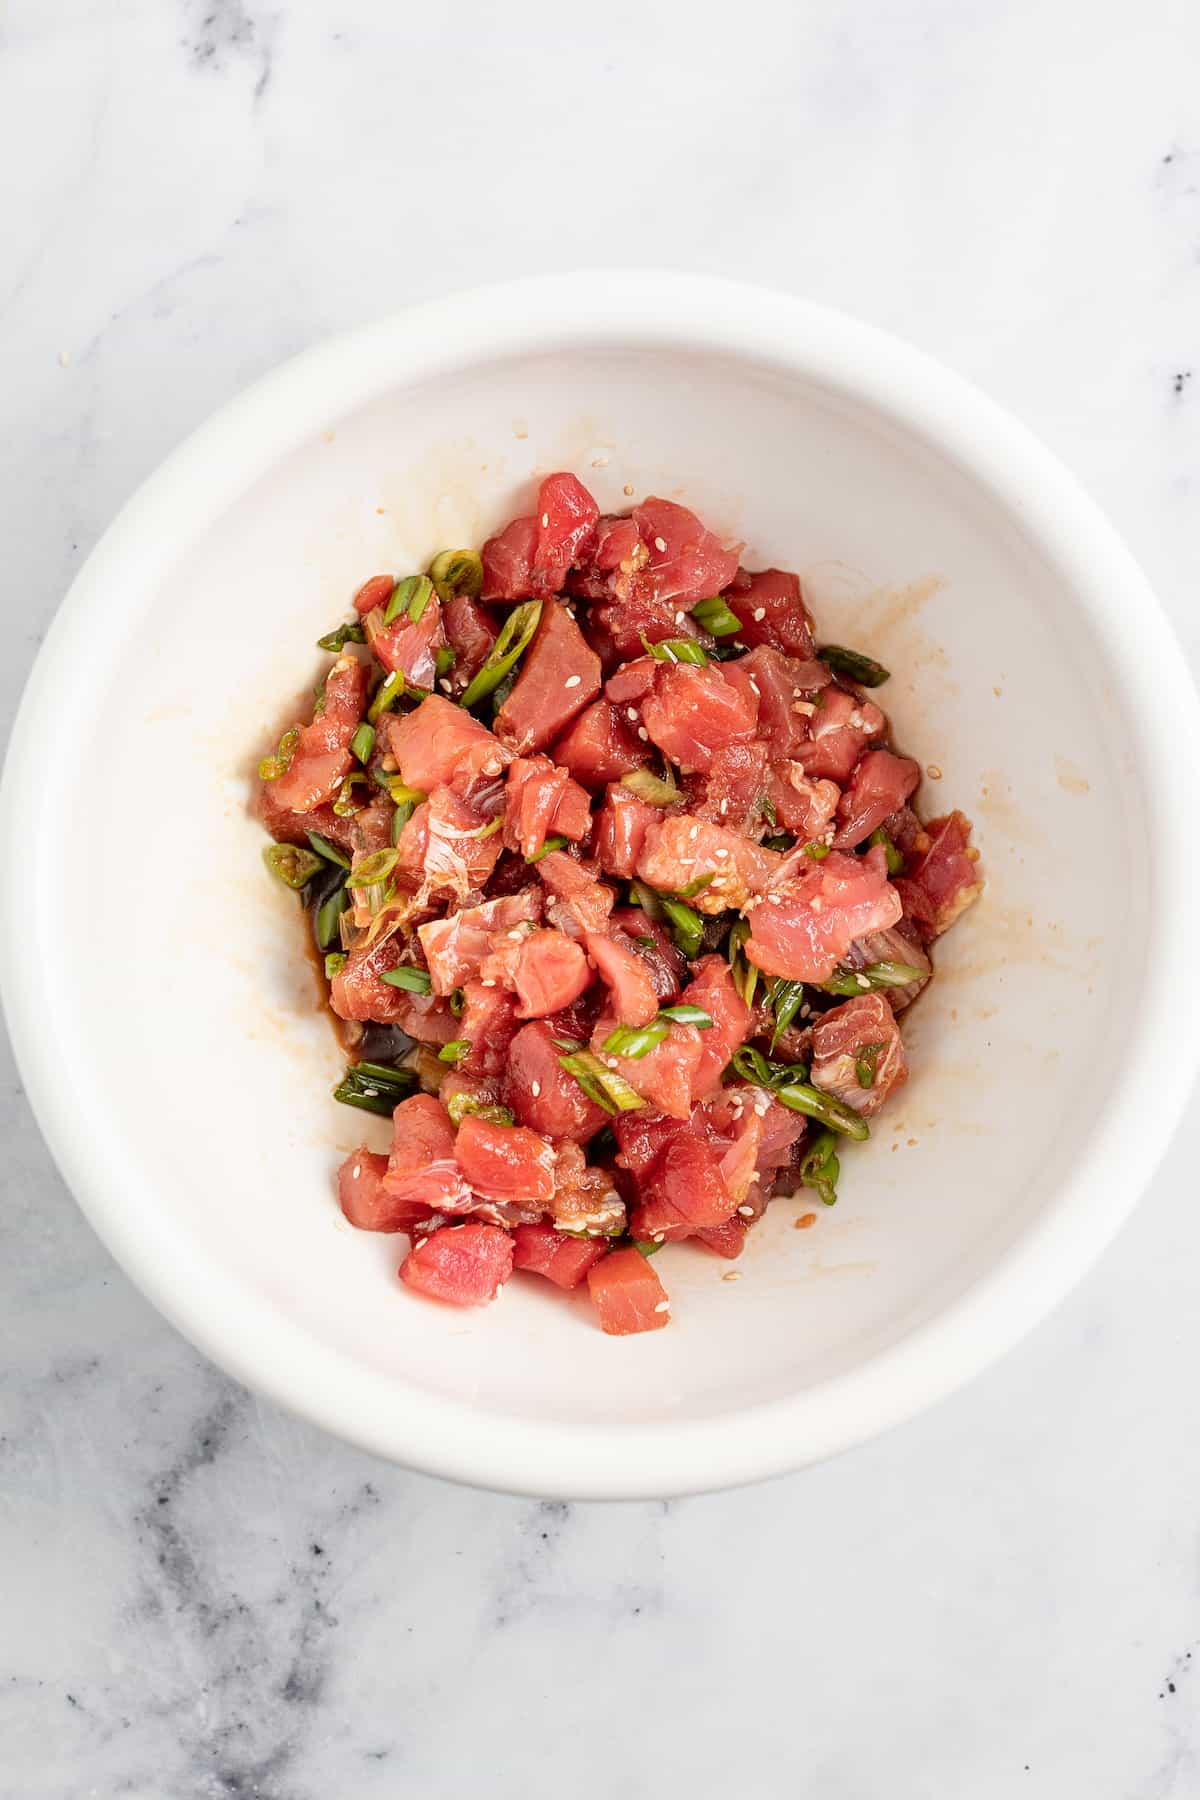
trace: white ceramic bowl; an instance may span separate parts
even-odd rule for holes
[[[657,1496],[745,1481],[821,1458],[907,1416],[977,1372],[1046,1311],[1093,1259],[1133,1203],[1183,1103],[1198,1037],[1175,989],[1195,940],[1188,913],[1200,888],[1191,788],[1200,748],[1195,697],[1156,602],[1125,550],[1069,477],[1022,429],[955,377],[871,329],[778,295],[688,277],[625,275],[540,280],[423,306],[297,357],[200,429],[136,495],[93,554],[58,614],[29,685],[11,745],[1,801],[3,998],[28,1092],[63,1173],[113,1253],[179,1328],[239,1378],[357,1443],[419,1468],[506,1489],[565,1496]],[[533,476],[559,466],[575,468],[609,509],[649,490],[679,497],[747,545],[746,562],[799,568],[825,636],[875,652],[896,672],[881,696],[902,746],[945,773],[923,791],[925,809],[963,808],[975,818],[989,881],[985,899],[938,948],[938,981],[910,1019],[911,1081],[864,1148],[846,1155],[840,1202],[805,1233],[792,1228],[808,1201],[777,1201],[736,1269],[687,1247],[662,1258],[675,1316],[667,1332],[615,1341],[593,1329],[585,1300],[514,1279],[493,1308],[464,1313],[421,1302],[396,1284],[399,1241],[350,1231],[334,1206],[329,1177],[365,1121],[328,1098],[341,1058],[315,1002],[295,900],[266,877],[248,804],[253,764],[321,663],[313,641],[338,620],[365,574],[420,566],[441,546],[477,541],[527,501]]]

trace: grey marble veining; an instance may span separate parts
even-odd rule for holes
[[[288,1800],[705,1794],[872,1799],[1178,1800],[1200,1793],[1200,1443],[1196,1425],[1199,1116],[1194,1110],[1132,1225],[1059,1314],[969,1391],[880,1442],[799,1477],[731,1495],[664,1505],[542,1505],[453,1488],[376,1463],[258,1401],[213,1370],[150,1309],[93,1239],[49,1161],[5,1050],[0,1066],[0,1800]],[[303,343],[403,302],[488,277],[599,262],[690,267],[762,278],[858,312],[927,346],[1011,405],[1082,475],[1158,584],[1194,668],[1200,666],[1200,13],[1174,0],[1004,7],[940,0],[834,8],[750,0],[737,11],[619,3],[573,17],[538,0],[417,12],[368,0],[303,6],[242,0],[10,0],[0,27],[0,330],[3,733],[56,601],[116,508],[171,447],[218,403]]]

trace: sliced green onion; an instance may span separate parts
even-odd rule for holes
[[[669,1021],[657,1016],[651,1023],[644,1027],[618,1027],[606,1039],[603,1046],[605,1053],[638,1059],[646,1055],[666,1038],[670,1028]]]
[[[344,952],[328,952],[324,960],[324,972],[327,980],[332,980],[346,965],[348,958]]]
[[[660,1242],[638,1240],[634,1239],[632,1245],[642,1256],[648,1259],[659,1251],[663,1246]]]
[[[855,1062],[856,1078],[861,1089],[868,1090],[874,1087],[878,1058],[885,1045],[880,1042],[870,1044],[861,1048]]]
[[[760,798],[759,805],[764,816],[773,828],[778,824],[777,812],[775,806],[769,795],[764,793]]]
[[[493,718],[500,712],[516,685],[518,671],[514,668],[503,678],[492,694],[491,699],[491,707]]]
[[[321,858],[310,850],[291,844],[274,842],[263,850],[264,861],[271,873],[285,885],[296,892],[302,890],[313,877],[324,866]]]
[[[677,947],[690,960],[698,955],[702,944],[705,921],[702,916],[681,901],[670,897],[662,897],[661,902],[664,914],[671,924]]]
[[[347,1066],[342,1080],[333,1090],[333,1097],[340,1102],[389,1118],[401,1100],[411,1093],[417,1085],[417,1076],[414,1070],[392,1068],[365,1062]]]
[[[259,778],[266,783],[278,779],[289,767],[300,737],[299,728],[294,727],[285,732],[280,739],[274,754],[264,757],[258,765]]]
[[[664,917],[662,899],[658,892],[640,879],[634,879],[630,884],[629,903],[642,909],[651,920],[657,923],[662,921]]]
[[[367,719],[370,724],[376,725],[382,714],[393,707],[405,694],[405,680],[402,673],[396,671],[387,674],[377,689],[368,709]]]
[[[392,848],[378,851],[368,856],[354,866],[350,879],[351,885],[357,888],[366,887],[386,880],[392,873],[398,860],[396,850]]]
[[[817,1191],[824,1204],[831,1205],[837,1201],[836,1185],[840,1170],[840,1163],[836,1151],[836,1136],[831,1130],[823,1129],[815,1135],[806,1149],[799,1168],[799,1177],[802,1184]]]
[[[327,696],[327,682],[323,679],[314,690],[314,720],[323,716],[326,710]]]
[[[859,652],[837,645],[827,645],[817,649],[816,656],[835,672],[860,685],[873,688],[889,680],[890,671],[877,661]]]
[[[704,1009],[692,1004],[683,1003],[662,1009],[657,1017],[667,1019],[677,1023],[691,1025],[700,1030],[711,1029],[714,1023],[712,1017]]]
[[[340,653],[347,642],[361,643],[365,642],[365,632],[360,621],[357,620],[340,625],[317,641],[317,648],[333,653]]]
[[[675,664],[684,663],[703,666],[709,661],[708,655],[702,646],[694,640],[686,638],[668,638],[653,644],[641,633],[641,641],[646,652],[656,661]]]
[[[854,997],[861,993],[889,987],[905,986],[926,978],[928,971],[903,963],[888,960],[867,965],[857,972],[840,968],[820,987],[825,993]]]
[[[715,872],[711,872],[694,880],[684,887],[678,890],[678,898],[687,899],[693,898],[709,887],[715,879]]]
[[[392,624],[398,617],[406,614],[414,624],[418,623],[433,592],[433,585],[425,575],[403,577],[395,586],[384,609],[383,622],[385,627]]]
[[[460,988],[454,990],[449,997],[450,1010],[455,1017],[461,1016],[465,1009],[466,999],[464,991]]]
[[[539,862],[543,858],[554,851],[564,849],[567,845],[569,840],[563,836],[555,835],[547,838],[541,848],[525,859],[527,863],[532,864]]]
[[[441,1047],[438,1052],[438,1060],[447,1063],[454,1064],[464,1059],[469,1053],[471,1049],[471,1041],[464,1039],[450,1041]]]
[[[905,859],[887,831],[881,826],[871,833],[867,841],[868,847],[879,845],[884,849],[889,877],[903,872],[905,865]]]
[[[390,833],[390,845],[395,849],[399,846],[403,830],[413,812],[413,807],[409,805],[395,808],[392,819]]]
[[[362,809],[364,802],[354,802],[353,792],[355,785],[367,783],[369,778],[365,772],[360,769],[351,772],[342,783],[337,797],[333,802],[333,812],[340,817],[352,816]]]
[[[787,1107],[817,1120],[829,1128],[857,1140],[869,1138],[869,1128],[865,1120],[856,1112],[831,1095],[809,1084],[800,1081],[775,1088],[776,1097]]]
[[[741,629],[741,620],[720,596],[703,600],[691,609],[691,615],[702,628],[711,634],[718,637],[732,635]]]
[[[314,851],[321,857],[330,863],[348,870],[350,866],[350,859],[327,839],[319,834],[306,830],[306,835]]]
[[[726,954],[730,965],[735,987],[748,1007],[753,1004],[760,972],[742,953],[745,944],[752,934],[752,927],[747,919],[739,918],[731,928],[726,945]]]
[[[351,903],[348,887],[341,885],[320,904],[315,917],[314,927],[318,947],[323,951],[328,950],[340,934],[340,919]]]
[[[806,854],[815,861],[823,860],[830,854],[830,846],[814,840],[804,846]]]
[[[438,648],[435,652],[435,661],[436,673],[438,677],[445,677],[454,666],[456,659],[456,651],[451,647],[447,645]]]
[[[514,1114],[510,1109],[478,1100],[465,1091],[453,1095],[447,1103],[446,1110],[452,1124],[457,1128],[466,1116],[472,1115],[497,1125],[510,1126],[514,1125]]]
[[[463,834],[464,838],[477,841],[487,840],[502,828],[504,821],[503,815],[501,814],[484,825]]]
[[[774,1092],[785,1086],[804,1082],[809,1071],[803,1064],[787,1065],[768,1060],[759,1050],[748,1044],[740,1047],[733,1058],[730,1066],[739,1078]]]
[[[376,734],[374,727],[364,721],[358,727],[351,741],[351,750],[358,761],[364,765],[368,763],[374,749]]]
[[[681,799],[681,792],[671,779],[658,777],[650,769],[638,769],[621,777],[621,785],[625,786],[639,799],[649,804],[663,807],[673,805]]]
[[[427,971],[413,966],[400,966],[382,974],[381,979],[390,986],[420,995],[428,995],[431,991],[431,977]]]
[[[534,600],[515,606],[508,616],[486,660],[458,702],[465,708],[470,708],[494,691],[515,666],[532,640],[542,615],[542,601]]]
[[[804,995],[804,986],[802,982],[779,979],[772,980],[767,995],[767,1002],[773,1012],[775,1023],[770,1048],[773,1053],[781,1033],[789,1027],[803,1003]]]
[[[647,1103],[624,1079],[605,1065],[598,1057],[588,1050],[576,1050],[558,1058],[561,1067],[574,1078],[586,1095],[611,1115],[644,1107]]]
[[[779,833],[768,836],[764,841],[764,847],[779,852],[786,852],[792,848],[795,841],[792,835],[788,833]]]
[[[447,600],[457,595],[465,595],[475,599],[481,593],[483,575],[482,557],[475,551],[467,549],[441,551],[429,565],[428,574],[441,600]]]

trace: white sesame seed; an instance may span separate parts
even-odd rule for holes
[[[858,986],[863,989],[869,990],[870,986],[870,980],[863,974],[860,973],[856,975],[856,981]]]
[[[356,1179],[361,1175],[361,1164],[357,1163],[353,1166],[352,1173],[352,1177]]]
[[[750,675],[749,680],[749,685],[756,696],[761,697],[758,685],[754,677]]]
[[[539,1097],[541,1092],[541,1083],[535,1079],[531,1084],[531,1091],[534,1098]]]
[[[649,741],[649,735],[647,729],[643,726],[639,726],[637,736],[644,741]]]
[[[449,679],[442,678],[439,682],[439,686],[442,691],[447,694],[452,693],[452,684]]]
[[[930,779],[935,780],[941,780],[943,772],[939,766],[935,764],[928,764],[926,772]]]
[[[495,978],[489,978],[481,981],[481,986],[488,988],[494,988],[497,984]]]
[[[761,622],[765,617],[765,608],[759,607],[754,610],[752,615],[754,622]]]
[[[582,679],[581,675],[575,674],[566,679],[564,685],[568,690],[582,684]]]
[[[543,513],[541,517],[541,525],[543,529],[547,529],[549,524],[549,518],[548,513]]]
[[[823,900],[818,896],[814,896],[810,902],[810,906],[813,911],[819,913],[823,910]]]
[[[665,1299],[656,1304],[654,1310],[656,1314],[669,1312],[669,1301]]]
[[[674,622],[678,625],[682,625],[685,621],[686,614],[682,611],[677,611],[674,616]]]
[[[730,1270],[722,1274],[721,1279],[724,1281],[736,1281],[742,1278],[740,1271],[734,1270]]]
[[[665,553],[667,547],[665,540],[661,537],[655,537],[655,548],[661,553]]]
[[[699,833],[699,829],[698,825],[693,825],[689,832],[689,840],[694,842],[697,838]]]
[[[746,1217],[750,1217],[754,1215],[754,1210],[753,1206],[744,1203],[737,1208],[739,1215]]]
[[[607,1056],[602,1059],[611,1070],[616,1070],[618,1065],[616,1056]]]
[[[725,848],[721,847],[714,852],[716,859],[720,860],[727,859],[729,855],[729,851]]]
[[[720,811],[722,815],[726,814],[728,812],[729,802],[727,798],[723,798],[720,803]]]
[[[638,715],[636,707],[631,706],[627,708],[627,717],[630,721],[635,722],[637,721]]]
[[[665,1233],[661,1232],[651,1234],[653,1241],[657,1243],[662,1243],[665,1238]]]

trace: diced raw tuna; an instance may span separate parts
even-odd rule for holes
[[[406,960],[402,938],[393,936],[369,946],[360,943],[350,950],[347,961],[331,981],[330,1005],[336,1015],[347,1020],[399,1023],[407,1012],[406,1001],[414,997],[383,981],[381,976]]]
[[[514,759],[508,770],[504,831],[504,843],[529,861],[542,850],[548,835],[555,834],[577,841],[587,836],[591,828],[590,800],[586,791],[573,781],[565,769],[558,768],[545,756]]]
[[[437,678],[436,652],[446,645],[440,601],[431,595],[416,624],[404,612],[386,627],[382,608],[366,616],[364,623],[365,634],[373,655],[386,671],[402,673],[409,685],[431,690]]]
[[[645,1055],[637,1059],[612,1055],[604,1050],[604,1042],[617,1027],[618,1021],[612,1011],[606,1010],[599,1019],[593,1034],[591,1048],[611,1065],[615,1063],[615,1071],[652,1107],[674,1118],[686,1118],[690,1115],[693,1079],[702,1059],[702,1033],[692,1026],[673,1023],[666,1037]]]
[[[651,656],[638,656],[626,662],[605,682],[605,695],[608,700],[618,707],[637,707],[654,688],[660,665]],[[634,722],[625,711],[628,722]]]
[[[764,822],[761,803],[767,784],[768,747],[762,741],[728,744],[714,751],[707,774],[689,777],[687,791],[687,809],[692,815],[735,830],[761,832]]]
[[[288,768],[271,783],[273,808],[280,812],[309,813],[333,799],[355,762],[348,747],[365,709],[368,680],[367,667],[348,654],[343,656],[334,664],[326,680],[323,712],[302,729]]]
[[[261,782],[256,802],[258,816],[269,834],[278,841],[308,847],[307,831],[317,832],[345,851],[353,847],[351,832],[353,819],[334,814],[331,804],[325,803],[307,812],[297,812],[280,804],[276,792],[278,781]]]
[[[383,721],[388,747],[398,766],[403,783],[428,794],[441,785],[467,797],[483,780],[501,775],[512,754],[472,715],[437,693],[406,714],[385,713]]]
[[[920,976],[904,986],[891,986],[881,991],[894,1012],[899,1012],[912,1003],[932,974],[932,964],[918,933],[909,921],[903,918],[896,927],[866,934],[853,942],[843,960],[844,966],[851,970],[862,969],[873,963],[889,961],[907,965],[920,971]]]
[[[919,767],[913,759],[898,756],[886,749],[867,751],[856,766],[838,807],[838,827],[832,843],[836,849],[852,849],[862,842],[905,802],[917,787],[920,777]]]
[[[573,564],[586,558],[595,543],[599,509],[593,497],[574,475],[568,472],[557,472],[546,477],[540,484],[535,515],[539,527],[531,568],[531,588],[535,595],[550,596],[559,593]]]
[[[825,779],[808,779],[801,763],[785,759],[776,763],[771,772],[768,792],[779,826],[795,835],[801,844],[825,839],[841,798],[841,791],[835,782]]]
[[[526,1020],[553,1014],[576,999],[590,983],[593,975],[581,946],[557,929],[538,929],[528,934],[521,945],[513,979],[518,1001],[517,1017]]]
[[[609,991],[611,1008],[622,1026],[646,1026],[655,1018],[659,1009],[658,996],[648,968],[634,950],[613,937],[593,932],[586,935],[585,942],[588,955]]]
[[[683,813],[664,816],[648,830],[637,863],[637,873],[647,884],[665,893],[678,893],[711,875],[713,880],[697,894],[689,895],[688,904],[698,911],[714,916],[727,909],[744,907],[752,895],[761,891],[775,878],[782,860],[780,854],[760,846],[739,833]]]
[[[738,546],[727,550],[691,510],[672,501],[650,496],[632,511],[647,557],[645,565],[623,585],[619,575],[614,585],[619,597],[636,590],[636,584],[659,600],[675,600],[681,607],[720,593],[736,575]]]
[[[736,1216],[717,1226],[697,1230],[694,1235],[696,1240],[721,1257],[731,1260],[740,1256],[745,1246],[746,1236],[745,1221]]]
[[[520,600],[532,595],[532,568],[538,537],[538,522],[534,515],[515,518],[498,534],[485,542],[482,549],[483,578],[480,598],[486,601]]]
[[[793,756],[810,737],[809,722],[815,712],[818,695],[831,681],[830,671],[822,662],[788,657],[768,646],[761,646],[741,659],[738,666],[755,680],[759,701],[758,735],[768,744],[772,761]]]
[[[609,1252],[609,1246],[603,1238],[580,1239],[558,1232],[549,1223],[538,1222],[516,1227],[513,1232],[514,1268],[542,1275],[561,1288],[570,1290],[580,1286],[590,1269]]]
[[[382,1181],[388,1166],[388,1157],[361,1147],[346,1157],[338,1172],[338,1197],[342,1212],[350,1224],[359,1229],[389,1233],[408,1230],[422,1219],[429,1216],[430,1208],[424,1204],[395,1199],[383,1189]]]
[[[693,1120],[690,1115],[685,1122],[646,1109],[619,1114],[612,1122],[612,1129],[618,1141],[617,1164],[640,1181],[670,1142],[690,1129],[704,1132],[707,1126],[701,1114]]]
[[[574,939],[581,939],[589,930],[604,931],[614,902],[613,889],[598,880],[595,866],[580,861],[564,852],[555,851],[544,856],[536,866],[538,876],[554,898],[547,904],[547,916],[558,929]]]
[[[641,767],[647,757],[629,724],[608,699],[601,699],[586,708],[555,743],[550,753],[553,760],[587,788],[598,789]]]
[[[741,569],[723,597],[742,623],[736,639],[751,648],[765,645],[800,659],[810,659],[813,654],[812,619],[803,602],[799,578],[795,574],[772,568],[752,573]]]
[[[873,847],[863,858],[835,851],[803,870],[797,866],[804,853],[796,853],[796,874],[747,906],[753,932],[745,947],[747,958],[767,974],[818,984],[828,980],[856,937],[895,925],[901,914],[900,896],[888,881],[883,847]]]
[[[640,908],[627,907],[614,910],[610,922],[610,932],[618,941],[628,946],[644,963],[661,1007],[679,999],[688,964],[665,926],[652,921]]]
[[[496,622],[487,608],[468,595],[459,594],[442,603],[443,627],[448,644],[455,652],[452,674],[456,688],[464,688],[481,668],[492,648],[498,635]]]
[[[503,1072],[509,1047],[517,1028],[516,1008],[512,996],[504,988],[484,986],[482,982],[468,981],[463,985],[464,1007],[457,1023],[456,1037],[464,1039],[472,1046],[460,1065],[469,1073],[497,1077]]]
[[[549,1138],[585,1143],[607,1123],[607,1113],[587,1097],[574,1078],[563,1070],[558,1060],[561,1053],[552,1041],[556,1036],[571,1037],[574,1033],[558,1029],[558,1016],[553,1023],[539,1020],[522,1026],[510,1042],[505,1071],[506,1100],[520,1123]]]
[[[703,667],[683,663],[661,665],[654,690],[642,703],[642,720],[650,739],[683,771],[708,771],[714,750],[753,737],[758,708],[752,691],[727,675],[736,665],[713,664]]]
[[[462,1122],[455,1141],[454,1154],[463,1178],[481,1199],[495,1203],[515,1203],[540,1209],[548,1208],[554,1193],[554,1150],[543,1136],[524,1127],[499,1125],[470,1114]]]
[[[893,1012],[882,993],[867,993],[827,1012],[814,1024],[811,1078],[814,1085],[830,1093],[866,1117],[878,1112],[891,1091],[907,1079],[907,1064],[900,1032]]]
[[[583,1151],[575,1142],[562,1142],[555,1150],[554,1179],[555,1183],[551,1209],[552,1222],[559,1229],[609,1236],[622,1233],[626,1222],[625,1207],[608,1173],[601,1169],[588,1166]]]
[[[417,807],[401,831],[397,846],[398,858],[394,872],[394,881],[419,893],[449,895],[461,902],[485,885],[503,848],[500,833],[490,828],[493,823],[448,788],[438,787]]]
[[[657,826],[664,816],[660,810],[640,800],[627,788],[615,782],[608,787],[604,801],[594,818],[593,849],[600,866],[606,873],[623,880],[632,880],[651,828]]]
[[[409,1286],[431,1298],[462,1306],[482,1305],[491,1302],[511,1273],[513,1264],[513,1242],[508,1232],[493,1225],[472,1222],[461,1225],[443,1227],[415,1244],[399,1270],[401,1279]]]
[[[393,1115],[393,1143],[381,1184],[383,1196],[394,1210],[393,1216],[398,1221],[387,1229],[405,1229],[436,1212],[451,1213],[468,1211],[474,1199],[456,1164],[454,1148],[454,1132],[442,1105],[433,1095],[417,1094],[402,1102]]]
[[[905,872],[910,881],[920,892],[933,914],[929,936],[937,936],[944,932],[980,894],[983,883],[977,859],[979,853],[970,846],[971,823],[960,811],[929,822],[926,829],[929,840],[929,849],[912,857]]]
[[[606,667],[638,657],[647,644],[655,644],[670,638],[686,638],[708,647],[714,641],[675,600],[655,598],[643,577],[635,577],[632,584],[634,590],[628,599],[607,601],[592,608],[588,623],[589,632],[604,649]],[[624,583],[625,577],[618,576],[618,581]]]
[[[385,606],[396,586],[395,576],[387,574],[372,576],[358,589],[353,600],[353,606],[361,619],[377,607]]]
[[[514,752],[522,755],[549,744],[581,710],[599,695],[601,683],[600,660],[587,644],[575,620],[560,602],[546,599],[536,634],[523,660],[516,683],[495,717],[496,734]]]
[[[797,748],[796,755],[810,778],[828,778],[845,785],[866,746],[886,735],[887,721],[881,710],[870,700],[860,700],[839,686],[831,685],[822,690],[809,722],[809,740]]]
[[[721,1173],[721,1158],[711,1144],[691,1134],[679,1134],[667,1144],[645,1178],[643,1190],[647,1206],[660,1199],[670,1207],[691,1227],[711,1227],[723,1222],[736,1212],[737,1201],[727,1187]]]
[[[516,931],[518,942],[527,924],[536,924],[542,917],[543,891],[532,883],[516,895],[489,900],[479,905],[466,908],[419,926],[418,933],[435,992],[443,997],[479,975],[481,964],[490,951],[494,937]]]
[[[751,1011],[735,988],[730,968],[724,957],[713,955],[701,958],[696,965],[695,977],[685,993],[688,1003],[701,1007],[713,1019],[713,1026],[701,1032],[701,1055],[690,1080],[693,1101],[701,1100],[720,1088],[722,1076],[733,1055],[750,1034]]]
[[[669,1321],[669,1305],[665,1291],[650,1261],[633,1247],[612,1252],[588,1270],[587,1279],[589,1293],[603,1331],[610,1335],[625,1335],[664,1328]]]

